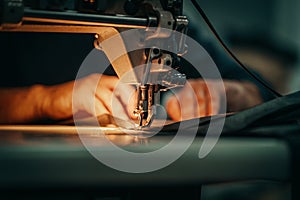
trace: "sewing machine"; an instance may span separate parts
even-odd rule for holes
[[[283,183],[279,186],[289,187],[289,181],[300,174],[291,172],[291,165],[298,172],[299,156],[296,150],[291,151],[291,145],[283,138],[279,138],[279,134],[291,132],[293,137],[291,141],[299,141],[299,136],[293,133],[300,132],[294,127],[288,127],[282,130],[276,127],[270,127],[264,130],[260,127],[249,132],[250,137],[244,137],[247,132],[235,133],[221,138],[212,152],[204,159],[198,158],[199,148],[204,140],[201,135],[196,137],[193,143],[180,159],[169,166],[157,171],[149,173],[131,174],[119,172],[100,163],[92,157],[83,145],[74,127],[36,127],[35,131],[16,126],[2,127],[0,143],[0,175],[1,197],[13,199],[40,199],[44,197],[58,199],[118,199],[200,199],[202,185],[223,182],[232,183],[242,181],[265,180]],[[129,54],[122,56],[116,60],[112,59],[113,55],[101,44],[104,40],[117,35],[124,29],[141,29],[141,35],[144,46],[152,42],[150,35],[155,35],[167,44],[174,39],[175,34],[166,34],[161,32],[162,28],[168,29],[170,33],[177,31],[186,33],[188,21],[182,14],[182,1],[178,0],[126,0],[76,1],[32,1],[8,0],[0,2],[0,31],[19,32],[51,32],[74,33],[95,33],[94,45],[105,52],[117,75],[121,78],[134,67],[142,63],[146,66],[142,76],[130,77],[137,82],[138,99],[135,112],[139,119],[138,125],[142,127],[150,125],[155,114],[155,104],[159,103],[159,91],[182,85],[185,78],[183,74],[170,74],[165,70],[161,70],[164,80],[176,81],[168,84],[152,77],[153,65],[160,69],[168,69],[176,67],[176,63],[180,56],[186,52],[184,38],[179,39],[175,49],[176,55],[157,48],[144,49],[138,57],[134,57]],[[109,135],[118,145],[126,147],[132,152],[139,152],[142,148],[153,153],[158,147],[167,145],[175,137],[169,133],[162,134],[149,138],[138,138],[134,135]],[[118,153],[112,151],[104,144],[105,136],[96,137],[93,131],[88,129],[86,137],[100,146],[95,149],[99,152]],[[120,39],[119,48],[126,48],[125,43]],[[179,148],[189,134],[178,143]],[[291,189],[297,193],[300,190],[296,187]],[[115,158],[109,153],[107,158]],[[162,157],[166,159],[170,155],[166,154]],[[116,159],[122,159],[121,155]]]
[[[138,127],[144,127],[149,126],[156,113],[156,106],[160,101],[160,91],[183,85],[185,82],[185,75],[178,73],[171,72],[171,68],[176,68],[180,56],[187,51],[184,36],[187,31],[188,20],[182,13],[183,1],[181,0],[116,0],[110,1],[106,0],[58,1],[37,1],[7,0],[0,3],[0,20],[1,26],[0,31],[19,32],[50,32],[73,33],[91,33],[95,34],[94,46],[99,49],[105,52],[120,80],[127,73],[133,70],[135,66],[144,64],[143,72],[140,74],[133,73],[130,78],[131,82],[134,82],[137,90],[137,104],[134,113],[138,118]],[[123,55],[114,60],[110,47],[101,45],[103,41],[111,37],[118,35],[120,31],[129,29],[140,29],[140,46],[145,47],[143,51],[136,56],[130,56],[130,53]],[[154,39],[159,39],[167,48],[171,48],[169,52],[156,47]],[[118,47],[126,53],[126,47],[125,42],[119,35],[118,42]],[[175,38],[175,32],[183,33],[181,38]],[[155,63],[155,71],[160,73],[153,73],[153,63]],[[148,48],[150,44],[152,47]]]

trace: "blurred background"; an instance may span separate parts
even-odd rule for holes
[[[198,0],[200,4],[219,33],[236,55],[243,63],[261,73],[274,87],[278,91],[282,93],[289,93],[295,91],[300,90],[300,63],[298,58],[300,54],[300,5],[300,1],[296,0],[228,0],[224,1],[216,0]]]

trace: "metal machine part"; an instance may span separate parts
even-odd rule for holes
[[[150,49],[149,55],[147,59],[146,68],[144,74],[142,78],[141,85],[138,86],[137,91],[137,104],[134,113],[138,118],[139,122],[139,127],[143,127],[148,126],[152,123],[153,116],[156,112],[155,107],[156,100],[160,90],[159,89],[160,85],[156,83],[155,84],[151,83],[149,85],[148,81],[150,76],[150,72],[153,59],[158,58],[160,55],[160,49],[154,47]]]
[[[134,113],[138,118],[139,122],[139,127],[146,127],[151,125],[153,118],[156,114],[156,108],[155,104],[160,101],[160,91],[165,91],[171,88],[183,86],[185,83],[186,77],[175,70],[172,70],[172,56],[169,54],[164,52],[156,47],[152,47],[149,51],[142,79],[140,84],[137,88],[137,104]],[[153,61],[156,60],[156,63]]]
[[[118,34],[121,29],[126,29],[137,28],[141,30],[141,34],[140,43],[141,47],[145,47],[140,64],[145,64],[145,69],[141,77],[133,77],[138,83],[137,90],[138,96],[136,108],[134,113],[139,119],[138,125],[142,128],[150,125],[156,112],[155,105],[160,103],[160,91],[183,85],[185,81],[185,75],[171,71],[171,67],[177,67],[175,64],[179,57],[187,51],[187,47],[185,43],[185,34],[187,31],[188,21],[186,17],[182,16],[183,0],[96,0],[92,1],[86,0],[71,1],[67,0],[60,1],[42,0],[5,0],[0,2],[0,31],[17,32],[50,32],[73,33],[91,33],[95,34],[95,47],[104,51],[110,60],[115,71],[120,78],[127,72],[133,69],[132,62],[127,54],[116,60],[110,59],[111,52],[105,46],[101,46],[101,42],[110,37]],[[155,47],[155,42],[163,43],[167,50],[169,49],[172,54],[167,51]],[[120,47],[126,49],[124,42],[119,36]],[[175,38],[175,31],[183,33],[181,38]],[[149,49],[149,44],[152,44],[153,47]]]

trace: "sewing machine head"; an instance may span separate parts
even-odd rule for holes
[[[114,69],[120,79],[127,71],[132,70],[133,66],[144,64],[143,72],[137,75],[137,104],[134,113],[138,118],[138,126],[141,127],[149,126],[156,112],[156,104],[160,103],[159,94],[161,90],[166,90],[173,87],[182,86],[185,82],[185,76],[170,69],[178,67],[177,63],[181,55],[187,51],[185,43],[185,35],[187,31],[188,19],[182,15],[183,4],[183,0],[98,0],[64,1],[38,0],[34,1],[10,0],[0,2],[0,31],[37,32],[60,32],[93,33],[96,35],[94,44],[97,49],[102,41],[119,31],[128,29],[137,28],[141,30],[140,45],[145,47],[137,60],[127,55],[124,59],[130,67],[126,68],[111,60]],[[183,33],[180,38],[176,38],[175,32]],[[110,53],[105,48],[100,47],[109,57]],[[112,35],[105,35],[108,31]],[[158,48],[165,45],[165,49]],[[155,45],[158,41],[161,45]]]

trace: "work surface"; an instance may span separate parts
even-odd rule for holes
[[[246,180],[270,180],[287,181],[290,176],[290,152],[286,142],[277,138],[255,137],[221,137],[216,145],[209,155],[202,159],[198,158],[199,149],[203,141],[203,137],[196,137],[193,143],[189,148],[177,161],[162,169],[154,172],[138,174],[125,173],[107,167],[96,159],[86,150],[77,134],[65,130],[68,126],[47,126],[44,131],[32,131],[23,127],[18,130],[13,130],[2,126],[0,132],[0,187],[9,189],[18,187],[22,188],[65,187],[110,187],[160,185],[177,185],[209,183]],[[129,151],[138,152],[148,152],[159,149],[169,143],[173,136],[169,134],[155,136],[148,138],[130,135],[112,134],[108,136],[117,145]],[[106,138],[87,132],[86,137],[99,143]],[[103,144],[97,147],[99,151],[106,151],[108,147]]]

